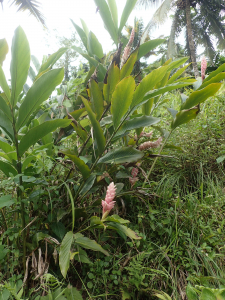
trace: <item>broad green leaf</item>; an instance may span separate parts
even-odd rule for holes
[[[94,132],[94,137],[96,140],[98,147],[99,152],[101,153],[103,152],[105,147],[105,143],[106,143],[104,135],[99,123],[96,118],[96,116],[89,105],[88,101],[83,97],[82,96],[82,100],[88,113],[88,115],[92,124]]]
[[[83,300],[83,298],[81,294],[77,289],[78,288],[72,287],[67,287],[64,291],[63,293],[66,297],[67,300]],[[60,299],[56,298],[54,299],[61,300],[61,297]]]
[[[113,216],[109,216],[103,221],[105,222],[110,221],[108,222],[113,222],[123,224],[131,223],[130,222],[129,220],[125,220],[119,216],[117,215],[111,215]]]
[[[92,66],[89,71],[84,81],[83,85],[86,86],[87,86],[88,82],[95,70],[95,66]]]
[[[70,251],[73,240],[73,233],[74,232],[71,231],[67,232],[60,246],[59,257],[59,264],[61,272],[64,278],[66,278],[66,277],[70,262]]]
[[[8,247],[5,245],[0,245],[0,261],[4,259],[7,254],[10,250],[6,248]],[[5,293],[5,291],[8,291],[1,288],[0,295],[0,299],[3,300],[8,300],[10,295],[9,291],[8,293]],[[0,203],[0,207],[1,209],[1,205]]]
[[[89,30],[86,24],[83,19],[80,19],[83,29],[83,30],[85,33],[88,38]]]
[[[79,158],[75,155],[70,150],[66,150],[61,152],[63,153],[71,159],[75,164],[78,168],[82,175],[84,179],[87,179],[88,178],[90,174],[90,170],[88,166],[84,163],[84,161]]]
[[[88,50],[88,37],[82,28],[76,24],[74,22],[72,19],[70,19],[72,23],[80,37],[84,46],[85,46],[86,50]]]
[[[10,163],[6,162],[0,160],[0,169],[5,175],[9,177],[10,175],[11,177],[10,173],[14,175],[12,176],[16,176],[18,172],[17,171]]]
[[[83,129],[79,122],[74,123],[74,122],[73,120],[71,124],[72,126],[80,138],[84,141],[87,139],[87,133],[85,129]]]
[[[174,108],[170,108],[166,107],[169,113],[172,115],[173,119],[175,118],[178,112],[179,111],[172,109]]]
[[[207,288],[204,288],[202,291],[201,296],[200,294],[199,300],[217,300],[216,296],[215,296],[211,290]]]
[[[161,44],[166,40],[162,39],[153,39],[155,40],[151,40],[144,43],[140,45],[138,53],[137,60],[138,60],[142,57],[144,56],[149,52]]]
[[[0,65],[2,65],[2,64],[5,59],[7,52],[8,54],[8,48],[9,50],[8,45],[6,39],[0,39]]]
[[[163,94],[169,91],[170,91],[183,87],[187,86],[193,83],[189,82],[174,83],[158,89],[155,89],[151,91],[146,94],[142,101],[141,100],[137,106],[136,106],[134,110],[139,106],[143,104],[149,100],[150,99],[161,94]]]
[[[101,120],[100,119],[103,113],[104,108],[103,103],[103,98],[101,88],[100,90],[99,86],[94,79],[90,79],[89,88],[90,86],[91,101],[93,104],[95,111],[97,120]]]
[[[120,78],[121,80],[126,77],[130,75],[133,69],[134,65],[137,60],[138,50],[138,48],[136,48],[130,55],[129,57],[123,66],[120,72]]]
[[[105,0],[94,0],[96,5],[99,9],[99,12],[106,28],[109,33],[111,37],[117,46],[118,41],[118,37],[117,30],[114,24],[111,13],[110,12],[109,8]]]
[[[31,61],[32,61],[35,68],[38,73],[40,69],[40,67],[41,67],[39,62],[37,58],[38,57],[36,57],[33,55],[31,55]]]
[[[75,234],[75,243],[80,246],[86,249],[90,249],[94,251],[98,251],[101,252],[106,255],[109,256],[109,253],[105,250],[94,240],[92,240],[88,238],[83,236],[79,236],[77,239]]]
[[[197,300],[199,299],[197,293],[196,293],[194,288],[189,284],[188,284],[186,289],[186,293],[188,300]]]
[[[13,107],[14,107],[17,101],[19,95],[23,89],[23,87],[26,82],[30,65],[30,50],[28,41],[26,36],[22,28],[20,26],[16,28],[13,39],[12,44],[12,58],[10,67],[11,77],[11,103]]]
[[[94,33],[90,31],[88,37],[88,49],[92,55],[96,55],[99,59],[103,58],[104,55],[102,47]]]
[[[109,6],[112,17],[116,30],[118,29],[118,15],[116,1],[114,0],[108,0],[108,6]]]
[[[133,97],[135,86],[135,82],[133,78],[134,77],[126,77],[118,83],[112,95],[111,107],[112,117],[114,125],[114,128],[117,129],[123,117],[128,110],[131,104]]]
[[[202,89],[210,84],[215,83],[217,83],[225,79],[225,72],[221,73],[220,73],[213,77],[209,80],[206,82],[203,81],[202,85],[200,86],[198,90],[202,90]]]
[[[18,130],[23,126],[24,126],[30,117],[31,114],[41,105],[43,101],[47,100],[51,94],[54,90],[56,86],[60,84],[63,79],[64,75],[64,71],[63,68],[59,68],[61,69],[54,69],[47,72],[40,77],[32,86],[29,90],[21,105],[19,109],[18,119],[16,125],[17,130]]]
[[[191,94],[183,104],[181,108],[182,109],[189,109],[197,105],[198,104],[203,102],[208,98],[215,95],[216,92],[220,89],[221,85],[221,83],[213,83],[202,89],[191,93]]]
[[[168,71],[170,71],[176,68],[177,68],[186,62],[189,58],[190,57],[183,57],[185,58],[181,58],[174,61],[168,64]]]
[[[172,122],[171,125],[171,129],[173,130],[177,127],[188,122],[193,119],[195,119],[198,113],[199,113],[199,109],[197,108],[194,108],[186,110],[181,110],[181,111],[177,113],[175,118]]]
[[[8,140],[6,140],[1,137],[0,138],[0,149],[1,149],[6,153],[14,151],[14,148],[6,141]]]
[[[127,21],[130,15],[130,14],[134,7],[137,1],[138,0],[127,0],[121,17],[119,29],[119,33],[121,32]]]
[[[154,102],[155,98],[152,98],[150,99],[142,105],[142,113],[147,116],[149,116],[151,114],[154,104]]]
[[[110,222],[106,224],[111,227],[113,227],[117,231],[121,233],[126,235],[127,236],[132,239],[139,240],[137,239],[141,239],[141,237],[140,237],[132,230],[124,225],[121,224],[116,222]]]
[[[144,155],[144,153],[131,147],[122,147],[124,148],[115,149],[110,151],[105,155],[101,158],[99,159],[98,163],[113,163],[117,164],[129,162],[135,162],[141,159]]]
[[[158,298],[162,300],[172,300],[172,298],[167,294],[161,291],[158,293],[153,294]]]
[[[69,48],[64,47],[62,48],[61,48],[56,52],[49,56],[49,57],[45,63],[41,65],[40,69],[39,70],[38,75],[47,70],[51,68],[52,68],[52,67],[57,61],[68,49]]]
[[[14,198],[13,200],[11,195],[8,195],[0,197],[0,209],[4,208],[2,207],[6,207],[10,206],[15,203],[15,199]]]
[[[225,71],[225,63],[223,64],[216,69],[215,71],[211,72],[209,76],[207,76],[204,80],[204,84],[208,81],[210,80],[218,74],[224,71]]]
[[[12,118],[11,111],[9,105],[8,106],[4,98],[6,97],[5,94],[0,94],[0,110],[6,115],[10,122],[12,122]]]
[[[107,79],[107,83],[105,84],[104,85],[103,90],[104,98],[107,103],[110,103],[111,101],[112,95],[114,91],[116,86],[120,80],[120,70],[118,66],[114,63],[109,67]]]
[[[96,178],[96,174],[91,174],[87,180],[86,181],[81,191],[80,190],[80,194],[81,196],[87,193],[92,187],[94,183]]]
[[[188,66],[190,66],[191,62],[190,64],[188,64],[185,66],[181,68],[171,76],[172,77],[168,80],[167,84],[171,84],[185,71]]]
[[[131,107],[133,107],[140,103],[147,92],[154,88],[154,87],[158,82],[162,80],[168,70],[168,66],[164,66],[152,71],[152,72],[145,77],[140,83],[136,89],[134,93],[134,95]]]
[[[36,160],[36,157],[33,155],[29,155],[31,156],[27,156],[23,162],[22,167],[22,173],[26,168],[31,162]]]
[[[0,111],[0,126],[10,138],[12,140],[14,140],[14,134],[12,124],[9,119],[6,115],[1,109]]]
[[[63,128],[68,127],[71,122],[71,120],[67,120],[57,119],[55,120],[47,121],[29,130],[21,140],[19,146],[19,155],[22,156],[29,147],[33,145],[42,138],[49,133],[54,131],[58,128],[60,127]]]
[[[81,115],[85,112],[85,108],[81,108],[81,109],[73,111],[74,112],[70,112],[70,115],[76,120],[78,120]],[[65,117],[68,118],[68,117],[69,116]]]
[[[115,136],[115,137],[120,136],[127,132],[128,131],[136,129],[142,127],[150,126],[159,122],[160,120],[161,119],[150,116],[143,116],[139,117],[135,117],[125,122]]]
[[[1,63],[0,65],[0,85],[4,92],[7,98],[7,103],[10,102],[11,96],[10,90],[6,80],[5,75],[1,66]]]

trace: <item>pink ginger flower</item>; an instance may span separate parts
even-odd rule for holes
[[[137,176],[138,172],[138,168],[133,168],[131,172],[131,174],[133,178]]]
[[[202,57],[201,66],[201,73],[202,81],[204,81],[205,77],[205,72],[207,68],[207,62],[205,56]]]
[[[139,150],[141,151],[151,148],[155,148],[159,147],[162,141],[162,137],[159,137],[157,141],[153,142],[151,141],[145,142],[139,146]]]
[[[116,187],[113,182],[111,183],[110,183],[107,189],[105,200],[102,200],[103,214],[103,215],[102,219],[106,218],[110,211],[114,206],[115,205],[115,201],[112,200],[115,198],[116,192]]]
[[[124,49],[123,55],[121,61],[121,66],[119,67],[123,68],[122,67],[128,58],[130,54],[132,45],[134,40],[135,32],[134,28],[133,28],[131,33],[130,38],[125,48]]]

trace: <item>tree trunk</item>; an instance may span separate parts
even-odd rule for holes
[[[189,47],[191,55],[191,59],[194,71],[195,77],[195,78],[199,77],[199,73],[196,60],[196,54],[194,42],[192,30],[191,20],[190,7],[190,0],[186,0],[186,5],[185,9],[186,13],[186,21],[187,31]]]

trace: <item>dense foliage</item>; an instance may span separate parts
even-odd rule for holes
[[[29,44],[22,27],[15,29],[12,45],[11,77],[10,86],[1,67],[9,50],[6,40],[0,40],[0,131],[0,168],[2,175],[0,205],[0,299],[122,299],[172,299],[190,299],[223,299],[223,243],[223,188],[220,179],[224,157],[223,132],[217,122],[223,125],[222,109],[224,102],[222,81],[225,77],[225,63],[205,77],[206,65],[202,64],[202,77],[195,79],[183,75],[189,65],[186,57],[175,61],[169,60],[151,72],[147,67],[136,74],[135,70],[137,61],[165,41],[160,39],[134,43],[135,29],[131,30],[128,41],[121,33],[137,0],[127,0],[119,25],[115,0],[95,0],[106,29],[114,42],[115,47],[107,56],[94,33],[90,31],[82,19],[82,27],[72,22],[82,42],[82,47],[71,46],[74,50],[85,58],[89,65],[87,69],[64,79],[64,69],[55,67],[68,48],[64,47],[43,60],[42,65],[30,53]]]

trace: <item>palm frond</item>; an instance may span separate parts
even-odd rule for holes
[[[40,4],[38,1],[34,0],[12,0],[11,3],[11,5],[16,5],[18,8],[17,12],[18,11],[27,11],[32,15],[39,21],[43,24],[42,25],[46,27],[45,20],[44,16],[43,15],[39,9],[40,9]]]
[[[143,35],[141,39],[141,45],[146,38],[146,37],[153,28],[159,24],[162,24],[166,19],[171,8],[171,5],[174,0],[164,0],[163,2],[158,9],[157,9],[149,23],[147,25],[144,31]]]
[[[164,0],[138,0],[136,5],[140,7],[148,8],[154,5],[158,5],[159,3],[163,1]]]

